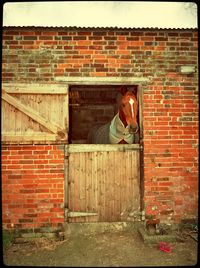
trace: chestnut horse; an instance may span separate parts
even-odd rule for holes
[[[121,93],[118,97],[117,100],[118,112],[110,122],[104,125],[100,126],[96,126],[89,132],[88,136],[87,143],[94,144],[131,144],[139,142],[139,128],[137,120],[138,108],[138,103],[135,95],[135,91],[129,91],[125,85],[121,89]]]

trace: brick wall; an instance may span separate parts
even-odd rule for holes
[[[181,65],[193,65],[197,67],[197,30],[187,30],[126,29],[122,30],[117,29],[39,28],[19,28],[9,27],[3,29],[2,82],[33,82],[56,81],[57,77],[76,76],[90,76],[145,77],[150,81],[141,85],[144,93],[143,114],[144,140],[144,204],[147,215],[152,215],[164,222],[178,222],[184,218],[197,217],[198,195],[198,161],[197,157],[198,131],[198,80],[197,72],[193,74],[182,74],[178,71]],[[26,198],[26,190],[32,191],[38,185],[40,178],[36,170],[33,176],[36,176],[33,182],[26,182],[22,189],[22,184],[18,184],[19,179],[28,180],[25,176],[30,176],[32,172],[26,173],[26,169],[22,170],[28,163],[17,163],[21,161],[29,161],[21,153],[26,151],[21,148],[16,156],[21,156],[15,160],[11,158],[16,150],[9,147],[5,149],[3,172],[3,199],[4,222],[9,226],[12,220],[26,227],[39,224],[46,216],[34,216],[44,212],[38,210],[40,203],[39,201],[31,211],[20,202]],[[31,204],[39,194],[46,194],[51,196],[51,202],[41,201],[44,206],[50,206],[51,210],[59,210],[54,213],[50,213],[47,222],[62,221],[61,197],[58,193],[53,197],[54,188],[52,182],[48,181],[46,186],[51,185],[52,187],[47,187],[47,193],[38,193],[34,190]],[[59,178],[46,167],[45,175],[50,175],[51,180],[60,180],[56,185],[63,195],[63,174],[60,169]],[[11,207],[16,205],[20,207],[12,208],[12,211],[19,209],[19,214],[14,214],[11,220]],[[10,188],[11,197],[5,191],[6,187]],[[30,149],[31,156],[39,156]],[[61,218],[55,218],[55,213],[59,214]],[[52,155],[47,153],[40,156],[48,156]],[[48,162],[40,165],[52,165]],[[13,183],[17,184],[15,188],[11,187]],[[13,198],[20,203],[12,202]],[[31,161],[38,161],[34,157]],[[56,202],[60,197],[60,202]]]
[[[64,222],[64,149],[62,145],[57,146],[55,145],[15,145],[2,147],[2,195],[3,227],[7,229],[13,228],[18,229],[26,229],[39,230],[41,227],[50,228],[51,230],[60,228],[60,224]]]

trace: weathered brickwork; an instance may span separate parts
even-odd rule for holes
[[[2,199],[3,221],[3,226],[8,229],[12,228],[19,229],[30,229],[34,230],[41,227],[50,228],[58,228],[64,221],[64,149],[62,145],[15,145],[2,147]]]
[[[162,30],[154,29],[113,29],[43,28],[23,28],[7,27],[3,31],[2,82],[54,82],[59,77],[65,76],[97,77],[101,76],[112,77],[143,77],[148,78],[148,82],[141,85],[143,92],[144,160],[144,203],[146,215],[152,215],[164,222],[173,222],[177,223],[184,218],[197,217],[198,195],[198,94],[197,30],[181,29]],[[3,224],[9,228],[12,223],[24,228],[34,228],[38,226],[49,224],[55,225],[64,221],[63,210],[63,151],[54,146],[44,147],[9,146],[2,150],[3,216]],[[182,65],[193,65],[197,68],[194,74],[183,74],[179,72]]]

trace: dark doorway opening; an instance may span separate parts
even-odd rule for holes
[[[69,144],[87,144],[87,136],[89,131],[94,125],[99,124],[105,124],[111,121],[118,111],[117,106],[117,97],[120,91],[121,85],[74,85],[69,87]],[[137,93],[137,86],[127,86],[128,88],[135,87]],[[138,95],[136,92],[136,96]]]

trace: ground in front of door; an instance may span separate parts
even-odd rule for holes
[[[145,244],[137,230],[132,230],[130,231],[109,232],[83,235],[84,234],[69,235],[62,241],[55,241],[45,238],[41,238],[31,242],[25,243],[14,244],[4,251],[4,264],[10,266],[44,266],[87,267],[91,266],[94,267],[127,266],[131,267],[138,266],[189,266],[194,265],[198,262],[197,257],[197,242],[189,236],[182,242],[170,243],[171,249],[170,253],[165,252],[160,250],[158,244]]]

